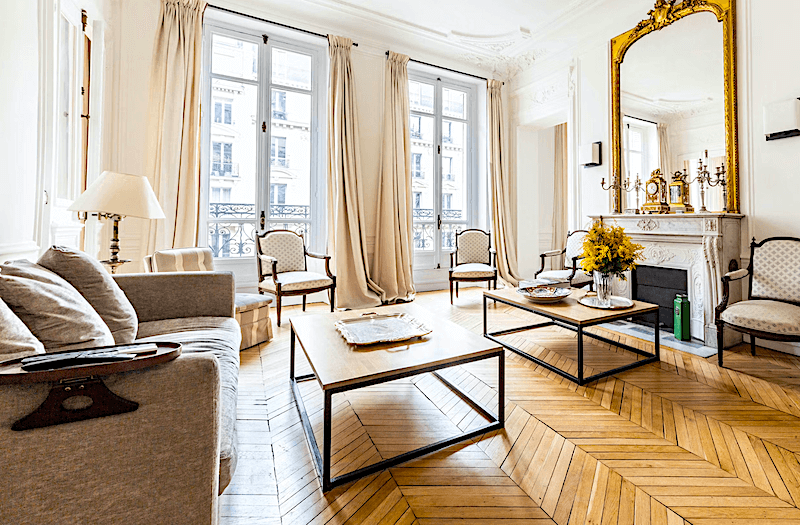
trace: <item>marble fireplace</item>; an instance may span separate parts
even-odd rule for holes
[[[635,242],[645,246],[644,259],[640,265],[681,270],[686,272],[691,312],[691,334],[693,338],[703,341],[706,346],[717,347],[714,311],[722,299],[721,278],[734,264],[740,268],[741,238],[741,222],[744,215],[725,213],[693,213],[688,214],[592,216],[592,219],[623,227]],[[632,293],[630,276],[626,281],[616,280],[614,294],[630,298]],[[725,347],[740,342],[741,337],[729,329],[725,335]],[[741,287],[731,286],[731,302],[741,300]]]

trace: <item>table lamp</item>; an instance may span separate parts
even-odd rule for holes
[[[104,171],[73,203],[67,210],[72,211],[95,213],[101,218],[113,220],[113,232],[110,248],[110,258],[101,262],[111,267],[111,273],[115,273],[118,266],[131,261],[119,259],[119,223],[123,217],[128,216],[149,219],[163,219],[165,216],[147,178],[143,176],[126,174],[110,171]]]

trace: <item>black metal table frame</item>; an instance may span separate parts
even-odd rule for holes
[[[505,350],[501,348],[487,354],[465,358],[460,360],[409,371],[401,372],[388,376],[324,390],[323,431],[323,447],[321,453],[297,383],[318,379],[315,374],[295,376],[295,360],[296,334],[292,325],[290,337],[290,381],[308,445],[317,471],[322,480],[322,488],[323,492],[380,471],[445,448],[457,443],[504,427],[505,417]],[[331,456],[332,398],[335,394],[421,374],[431,372],[451,390],[490,422],[480,427],[367,466],[331,479]],[[496,416],[475,399],[434,371],[473,362],[488,359],[498,357],[498,412]]]
[[[626,344],[620,343],[599,335],[586,332],[583,329],[626,317],[625,311],[621,309],[619,318],[605,319],[583,324],[572,324],[547,313],[529,308],[517,303],[494,296],[489,297],[483,294],[483,336],[557,374],[582,386],[594,381],[648,364],[660,361],[659,310],[630,314],[630,316],[651,314],[655,313],[654,337],[655,353],[652,354]],[[500,336],[555,325],[577,332],[577,369],[578,373],[577,377],[542,360],[498,338]],[[584,377],[583,363],[584,359],[584,335],[648,358],[616,368],[598,373],[588,377]],[[540,316],[551,319],[550,321],[521,327],[502,330],[488,333],[487,300],[494,301],[525,310]]]

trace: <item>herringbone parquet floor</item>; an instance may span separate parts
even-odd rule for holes
[[[714,361],[662,348],[662,361],[581,388],[515,354],[506,354],[506,428],[322,494],[288,384],[288,321],[268,344],[242,352],[238,417],[239,461],[233,481],[221,499],[221,522],[226,525],[358,523],[371,524],[586,524],[733,524],[800,523],[800,358],[760,349],[755,359],[743,348],[726,354],[727,369],[718,368]],[[485,421],[432,375],[427,374],[334,396],[332,474],[349,471],[481,424]],[[575,373],[575,334],[555,327],[507,336],[517,346]],[[452,308],[445,292],[420,293],[416,301],[431,311],[430,325],[445,317],[478,334],[481,329],[481,290],[467,288]],[[442,374],[490,407],[496,406],[496,363],[488,361],[445,370]],[[631,354],[595,342],[586,348],[586,373],[635,359]],[[498,329],[530,322],[532,315],[498,305],[490,308],[490,326]],[[302,385],[304,399],[317,433],[321,432],[322,391],[310,381]],[[284,309],[284,319],[303,314],[298,307]],[[625,342],[645,348],[649,343],[625,337]],[[324,311],[325,306],[311,305],[308,312]],[[300,373],[311,371],[301,358]]]

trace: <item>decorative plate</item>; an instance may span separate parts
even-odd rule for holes
[[[631,300],[623,297],[615,296],[611,296],[611,306],[601,306],[596,295],[586,295],[578,300],[579,303],[589,307],[601,309],[608,309],[613,310],[630,308],[634,306],[634,302]]]
[[[542,304],[553,303],[561,301],[567,297],[572,293],[572,290],[565,288],[561,288],[550,286],[539,286],[535,287],[519,288],[515,291],[531,302]]]
[[[336,322],[334,326],[342,335],[348,343],[355,345],[368,345],[381,343],[400,342],[424,336],[433,331],[416,319],[404,313],[394,314],[380,314],[369,313],[357,318],[343,319]]]

